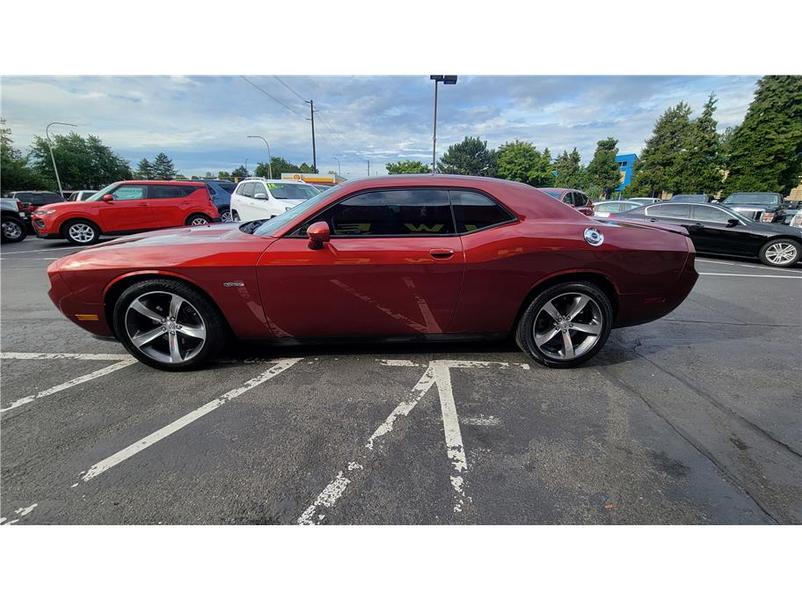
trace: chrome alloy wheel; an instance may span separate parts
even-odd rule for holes
[[[177,364],[185,362],[198,355],[205,343],[207,332],[205,323],[199,312],[190,302],[178,295],[170,292],[154,291],[139,295],[126,309],[125,320],[126,333],[133,344],[142,352],[152,359],[162,363]]]
[[[230,210],[226,210],[220,213],[221,221],[222,222],[231,222],[232,218]]]
[[[777,241],[769,246],[765,251],[765,258],[769,263],[780,266],[784,266],[795,263],[799,255],[798,254],[797,248],[789,242]]]
[[[67,235],[73,240],[80,243],[87,243],[93,241],[96,235],[94,229],[89,225],[85,223],[76,223],[69,226],[67,230]]]
[[[5,238],[10,241],[14,241],[20,238],[23,233],[23,229],[17,221],[9,220],[2,222],[2,232]]]
[[[534,321],[533,330],[535,344],[543,354],[554,360],[571,360],[582,356],[591,350],[599,340],[603,330],[603,314],[597,302],[588,295],[578,292],[569,292],[557,296],[546,302],[539,311]]]
[[[208,224],[209,222],[207,218],[200,216],[198,216],[193,218],[190,222],[190,226],[203,226]]]

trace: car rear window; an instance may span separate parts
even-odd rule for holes
[[[228,193],[233,193],[234,190],[236,186],[233,183],[229,182],[216,182],[219,187],[220,187]]]
[[[66,201],[59,194],[47,192],[40,193],[31,194],[31,198],[29,200],[23,199],[30,202],[35,205],[42,205],[61,202]]]

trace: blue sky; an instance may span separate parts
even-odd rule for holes
[[[2,112],[18,146],[25,148],[50,120],[76,123],[81,134],[96,134],[134,165],[142,158],[163,151],[173,158],[178,169],[187,176],[232,169],[248,160],[249,169],[267,158],[263,142],[247,138],[248,134],[267,137],[273,153],[296,163],[312,161],[308,107],[301,98],[315,99],[318,166],[321,172],[337,169],[337,156],[346,177],[366,176],[369,159],[372,174],[384,172],[384,163],[404,159],[431,160],[432,84],[425,76],[297,76],[247,76],[279,101],[269,98],[239,76],[199,77],[3,77],[1,94]],[[621,152],[639,152],[657,117],[668,107],[684,99],[697,113],[711,91],[719,98],[717,115],[720,129],[740,123],[752,98],[757,77],[751,76],[460,76],[456,86],[440,87],[438,111],[438,154],[467,135],[480,136],[493,147],[517,138],[551,150],[552,154],[578,147],[584,162],[589,161],[598,138],[617,137]]]

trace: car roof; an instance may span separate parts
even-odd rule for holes
[[[187,180],[188,181],[178,180],[122,180],[114,183],[125,184],[146,184],[169,185],[179,185],[200,186],[203,182]]]

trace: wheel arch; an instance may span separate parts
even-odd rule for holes
[[[65,229],[71,222],[81,221],[85,221],[90,223],[97,228],[99,235],[103,235],[104,231],[96,219],[90,216],[82,215],[68,215],[70,216],[65,216],[55,222],[54,227],[65,239],[66,237]]]
[[[127,288],[137,283],[153,279],[165,279],[180,282],[190,286],[203,296],[217,309],[230,334],[232,330],[225,314],[213,297],[200,284],[185,276],[172,272],[156,270],[147,270],[128,273],[118,276],[109,283],[103,291],[104,313],[106,320],[115,336],[113,317],[114,306],[119,298]]]
[[[613,324],[617,317],[619,306],[618,298],[619,294],[618,290],[610,278],[601,273],[592,271],[573,271],[554,274],[541,280],[532,287],[520,305],[513,324],[514,331],[526,309],[534,298],[544,290],[554,285],[562,283],[576,283],[587,282],[597,285],[607,296],[613,310]]]

